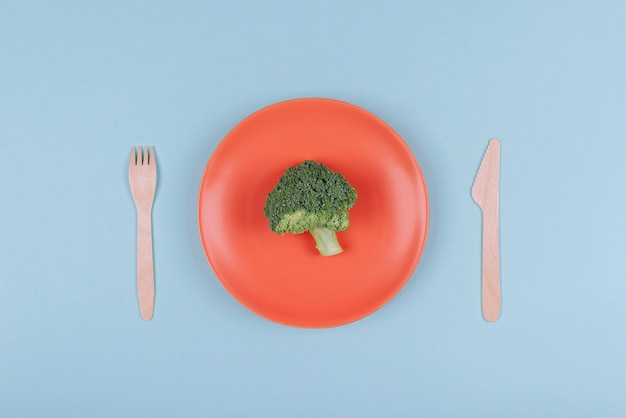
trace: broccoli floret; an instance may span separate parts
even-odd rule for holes
[[[306,160],[300,164],[287,169],[272,191],[268,194],[264,208],[265,215],[268,219],[271,230],[278,234],[291,233],[298,234],[309,231],[315,240],[317,248],[322,256],[336,255],[343,251],[334,232],[346,230],[349,226],[349,217],[348,210],[354,206],[357,196],[356,191],[341,174],[334,172],[324,165],[314,161]]]

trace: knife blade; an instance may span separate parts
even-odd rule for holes
[[[484,319],[489,322],[493,322],[499,319],[501,308],[500,260],[499,247],[499,188],[500,166],[500,141],[496,138],[491,138],[481,162],[471,190],[472,198],[481,209],[482,213],[482,310]]]

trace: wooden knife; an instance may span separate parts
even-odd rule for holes
[[[482,306],[483,316],[486,321],[492,322],[497,320],[500,314],[501,304],[499,245],[499,193],[500,159],[500,141],[494,137],[489,142],[476,176],[471,192],[473,199],[482,210],[482,228],[483,232],[482,245]]]

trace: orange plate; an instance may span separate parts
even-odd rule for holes
[[[429,211],[426,186],[419,166],[407,145],[397,133],[378,117],[356,106],[336,100],[313,98],[281,102],[259,110],[238,124],[220,143],[206,166],[199,193],[199,230],[206,255],[216,275],[228,291],[242,304],[263,317],[282,324],[301,327],[327,327],[343,325],[360,319],[381,307],[401,289],[415,269],[426,241]],[[287,168],[307,159],[316,160],[343,174],[358,192],[358,199],[350,213],[351,227],[346,231],[336,233],[345,252],[331,257],[320,256],[309,233],[278,235],[271,231],[263,212],[266,197]]]

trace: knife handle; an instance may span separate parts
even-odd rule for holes
[[[482,263],[482,307],[484,319],[489,322],[493,322],[497,320],[500,314],[501,308],[500,272],[499,247],[499,215],[498,204],[496,201],[495,205],[483,209],[483,240]]]

